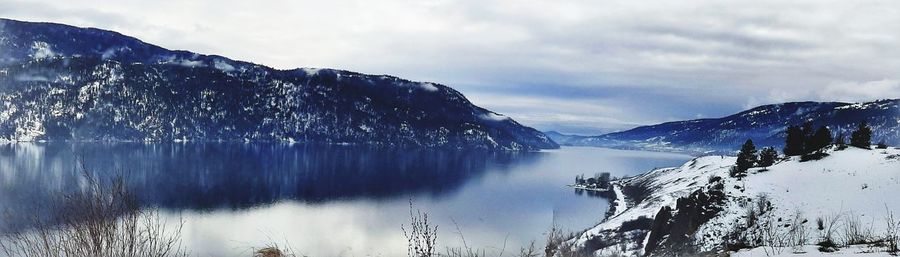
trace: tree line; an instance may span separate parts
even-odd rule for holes
[[[828,155],[821,150],[835,144],[837,150],[842,150],[848,147],[843,133],[838,133],[837,137],[833,137],[833,132],[826,126],[821,126],[814,130],[811,122],[806,122],[802,126],[791,125],[786,128],[785,145],[783,149],[784,156],[801,156],[801,161],[820,159]],[[748,138],[741,147],[735,164],[729,172],[731,177],[744,177],[749,168],[758,167],[768,167],[776,163],[780,158],[778,152],[772,147],[764,147],[758,152],[752,140]],[[850,146],[866,149],[870,149],[873,131],[866,122],[862,120],[850,135]],[[883,140],[876,146],[880,148],[887,148]]]

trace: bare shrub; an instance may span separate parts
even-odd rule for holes
[[[562,236],[560,231],[557,226],[553,224],[547,234],[546,242],[545,247],[545,256],[549,257],[553,256],[558,250],[565,240]]]
[[[537,249],[534,241],[531,241],[529,245],[521,248],[518,256],[521,257],[538,257],[541,255],[540,254]]]
[[[871,227],[864,227],[864,226],[858,216],[854,215],[852,212],[844,218],[843,228],[844,238],[844,243],[848,245],[862,244],[866,244],[871,242],[875,239],[874,234]]]
[[[791,218],[785,221],[778,217],[767,195],[760,194],[750,201],[739,204],[744,208],[744,224],[737,223],[729,234],[724,249],[734,251],[745,248],[761,247],[766,255],[777,255],[782,253],[786,248],[791,247],[795,253],[802,252],[803,246],[810,244],[810,231],[807,225],[808,221],[800,210],[796,210]],[[817,218],[816,227],[821,234],[828,230],[826,237],[830,238],[832,228],[837,219],[827,221],[823,218]]]
[[[408,242],[408,257],[429,257],[436,256],[436,243],[438,226],[429,224],[428,215],[414,208],[412,201],[410,201],[410,218],[409,229],[402,225],[401,224],[401,229]]]
[[[458,235],[463,246],[457,247],[448,247],[446,250],[446,256],[451,257],[485,257],[487,252],[483,249],[479,250],[468,246],[468,244],[465,239],[464,235],[455,220],[451,219],[455,227],[457,235]],[[501,251],[500,256],[502,256],[505,249],[506,242],[504,242],[504,247]]]
[[[485,257],[486,253],[483,249],[479,251],[475,249],[466,247],[447,247],[445,256],[450,257]]]
[[[895,256],[900,253],[900,249],[898,249],[898,244],[900,244],[900,223],[895,219],[892,211],[886,207],[887,214],[885,218],[886,223],[884,240],[887,247],[887,252]]]
[[[787,246],[787,235],[781,232],[778,225],[775,221],[773,215],[766,213],[762,217],[758,225],[759,229],[758,231],[759,241],[764,248],[765,253],[768,255],[776,255],[781,253],[782,249],[781,247]]]
[[[575,246],[573,240],[568,240],[575,237],[574,234],[566,234],[554,224],[551,227],[547,235],[547,239],[545,249],[545,256],[550,257],[556,256],[561,257],[582,257],[591,256],[591,254],[583,252]]]
[[[0,252],[10,256],[112,257],[142,257],[187,256],[180,244],[181,223],[173,230],[169,230],[165,221],[161,219],[156,209],[139,207],[136,196],[126,187],[123,177],[117,176],[107,183],[94,176],[82,166],[81,171],[86,183],[82,189],[73,193],[58,193],[62,197],[51,207],[54,218],[49,220],[35,219],[33,229],[4,234],[0,238]]]
[[[760,246],[781,246],[784,242],[784,235],[780,234],[776,225],[773,219],[771,211],[773,208],[767,194],[760,194],[746,202],[742,202],[740,206],[744,208],[744,224],[735,226],[729,240],[731,240],[725,248],[732,249],[736,249]]]
[[[788,239],[790,243],[794,248],[794,252],[798,253],[802,251],[802,247],[808,243],[808,238],[809,234],[806,228],[807,219],[804,218],[801,210],[797,210],[792,220],[790,225],[790,229],[788,232]]]
[[[822,252],[833,252],[837,250],[837,244],[834,237],[834,234],[838,228],[838,223],[841,219],[841,214],[835,213],[825,217],[818,217],[816,221],[819,234],[819,242],[816,243],[819,247],[818,250]]]

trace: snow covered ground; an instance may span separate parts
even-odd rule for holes
[[[595,253],[607,253],[614,249],[622,249],[622,244],[627,244],[625,255],[641,255],[647,240],[647,233],[640,242],[623,238],[636,233],[622,233],[620,228],[625,223],[643,217],[652,219],[663,206],[675,207],[676,200],[706,186],[712,177],[723,177],[725,186],[726,200],[717,216],[699,227],[692,236],[700,251],[721,251],[728,237],[736,230],[745,230],[744,237],[759,238],[761,231],[747,229],[747,212],[761,199],[771,203],[770,207],[761,218],[774,229],[765,232],[782,244],[791,244],[800,237],[808,246],[821,242],[825,232],[819,229],[818,219],[832,227],[834,241],[840,245],[851,239],[844,235],[850,223],[855,223],[867,234],[874,238],[883,236],[887,227],[887,217],[891,212],[895,217],[895,224],[900,217],[900,152],[897,148],[868,150],[851,147],[840,151],[831,149],[827,152],[830,156],[817,160],[801,162],[799,157],[793,157],[782,161],[766,169],[752,168],[747,177],[739,180],[728,176],[728,171],[735,161],[734,157],[710,156],[697,158],[679,167],[654,170],[643,175],[621,181],[619,185],[641,185],[652,190],[644,199],[627,199],[627,208],[575,238],[576,245],[585,246],[598,243],[589,241],[604,241]],[[757,248],[749,251],[738,252],[737,256],[766,256],[764,249]],[[805,251],[808,256],[826,255],[813,247],[813,251]],[[864,252],[855,250],[851,247],[836,253],[846,254]],[[802,237],[795,236],[797,231],[801,227]],[[791,254],[795,251],[783,251]]]
[[[821,252],[817,250],[818,246],[812,245],[807,245],[799,248],[790,247],[770,248],[759,247],[757,248],[742,250],[732,253],[730,257],[750,257],[759,256],[782,257],[804,257],[827,256],[847,256],[851,257],[855,256],[872,257],[888,257],[893,256],[888,253],[883,251],[883,249],[874,248],[864,245],[856,245],[845,247],[834,252]]]

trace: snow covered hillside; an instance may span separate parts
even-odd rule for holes
[[[900,145],[900,99],[885,99],[876,101],[860,103],[820,102],[794,102],[761,106],[724,117],[670,122],[634,128],[629,130],[596,136],[579,136],[548,132],[544,132],[558,143],[565,145],[609,147],[613,148],[689,152],[694,153],[721,152],[730,153],[745,140],[750,138],[759,146],[780,146],[783,142],[786,126],[791,125],[799,125],[813,120],[813,128],[826,124],[833,132],[848,134],[861,121],[866,120],[876,133],[873,137],[874,142],[884,141],[892,145]]]
[[[627,208],[573,239],[577,245],[596,254],[622,253],[633,256],[641,255],[649,250],[652,255],[670,255],[676,253],[718,253],[731,251],[750,256],[761,253],[772,255],[791,253],[821,254],[819,248],[837,253],[878,252],[885,253],[885,235],[896,235],[900,211],[900,151],[896,148],[867,150],[851,147],[843,150],[829,149],[824,159],[801,162],[799,156],[787,159],[767,168],[751,168],[747,177],[740,179],[729,177],[729,170],[736,160],[732,157],[710,156],[697,158],[679,167],[654,170],[643,175],[619,181],[616,186],[623,189]],[[889,216],[892,212],[895,217],[891,220]]]
[[[537,130],[522,125],[510,118],[474,105],[459,92],[447,86],[432,83],[411,81],[387,75],[371,75],[333,69],[308,69],[278,70],[261,65],[210,55],[165,49],[115,32],[48,23],[37,23],[0,19],[0,140],[15,141],[65,140],[78,141],[292,141],[321,143],[519,150],[558,148],[557,144]]]

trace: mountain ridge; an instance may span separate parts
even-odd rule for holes
[[[873,142],[884,140],[890,144],[897,144],[900,140],[900,99],[883,99],[864,103],[822,102],[808,101],[763,105],[719,118],[709,118],[668,122],[652,125],[642,126],[623,131],[594,136],[575,136],[558,133],[545,133],[555,141],[563,145],[611,147],[616,148],[705,153],[716,152],[720,153],[734,151],[744,140],[751,138],[758,146],[773,146],[779,148],[783,145],[784,130],[789,125],[801,125],[805,122],[811,122],[814,127],[828,125],[835,134],[842,133],[847,138],[857,123],[866,120],[874,129]]]
[[[0,138],[11,141],[277,141],[402,146],[528,150],[558,148],[557,144],[535,129],[524,126],[510,118],[475,105],[454,89],[437,83],[417,82],[386,75],[371,75],[342,70],[305,68],[281,70],[215,55],[205,55],[179,50],[169,50],[117,32],[52,23],[37,23],[0,19],[0,69]]]

